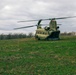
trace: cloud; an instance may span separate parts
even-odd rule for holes
[[[74,0],[4,0],[0,1],[0,30],[1,28],[0,33],[6,33],[7,29],[9,34],[10,30],[13,34],[14,30],[13,29],[17,27],[32,25],[37,24],[37,22],[25,23],[17,23],[17,21],[21,21],[24,20],[22,21],[26,20],[35,19],[50,18],[59,17],[72,16],[76,15],[76,1]],[[61,32],[68,31],[76,31],[76,24],[75,26],[76,22],[76,20],[74,17],[74,19],[58,20],[59,21],[57,22],[62,24],[62,26],[60,26],[60,28]],[[28,29],[17,30],[17,32],[25,32],[29,33],[30,32],[34,32],[35,29],[36,31],[36,27]]]

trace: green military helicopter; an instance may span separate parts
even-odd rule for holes
[[[73,17],[65,17],[55,18],[43,19],[35,20],[21,21],[18,22],[27,22],[34,21],[38,21],[37,25],[26,26],[24,27],[14,28],[17,29],[28,28],[32,27],[37,26],[37,29],[35,34],[35,38],[38,40],[59,40],[60,39],[59,34],[60,36],[60,32],[59,27],[56,20],[63,19],[72,18],[76,17],[76,16],[71,16]],[[42,26],[41,22],[45,20],[50,20],[49,25],[50,26],[45,26],[43,29]],[[44,24],[43,23],[43,25],[44,25]]]

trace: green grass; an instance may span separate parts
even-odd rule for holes
[[[76,75],[76,37],[69,36],[71,37],[65,36],[67,37],[61,37],[61,40],[55,41],[38,41],[33,38],[29,39],[31,38],[25,39],[21,39],[5,40],[0,40],[0,75]]]

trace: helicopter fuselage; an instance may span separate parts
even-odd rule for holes
[[[60,31],[58,30],[55,31],[51,30],[47,30],[44,28],[40,28],[36,30],[35,38],[39,40],[43,40],[41,39],[48,40],[58,40],[59,38]]]

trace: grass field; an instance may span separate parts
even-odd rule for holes
[[[76,37],[69,36],[71,37],[65,36],[67,37],[61,37],[61,40],[55,41],[38,41],[33,38],[18,39],[8,40],[0,40],[0,75],[76,75]]]

